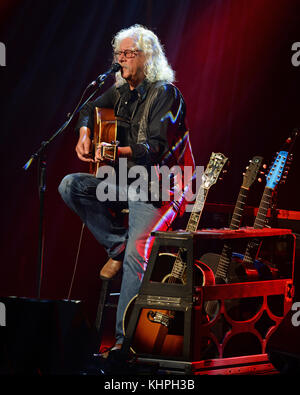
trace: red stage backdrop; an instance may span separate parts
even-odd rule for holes
[[[26,172],[21,168],[43,140],[47,140],[66,120],[66,114],[74,108],[87,84],[108,68],[112,59],[110,43],[112,37],[118,30],[136,23],[144,24],[158,34],[176,74],[177,84],[184,96],[187,104],[189,126],[196,163],[205,167],[212,151],[222,152],[229,157],[231,164],[227,178],[210,192],[207,202],[234,203],[242,180],[242,173],[249,160],[255,155],[262,155],[268,165],[293,128],[300,126],[299,105],[300,68],[291,63],[293,42],[300,41],[299,2],[295,0],[210,0],[188,1],[176,0],[86,1],[57,1],[18,0],[1,2],[1,22],[0,41],[5,44],[7,65],[0,68],[1,84],[2,192],[1,196],[2,210],[0,295],[36,296],[36,285],[39,205],[37,162]],[[67,298],[74,267],[81,227],[80,221],[63,203],[57,191],[61,178],[70,172],[85,171],[86,167],[76,157],[74,149],[77,138],[73,131],[75,121],[47,150],[47,176],[43,278],[41,297],[58,299]],[[85,231],[72,291],[71,299],[85,299],[92,320],[101,284],[97,275],[106,258],[103,248]],[[300,210],[298,191],[299,148],[286,183],[279,191],[279,209]],[[249,204],[258,205],[263,187],[256,186],[251,194]]]

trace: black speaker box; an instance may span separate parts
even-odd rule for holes
[[[270,338],[267,351],[269,356],[270,361],[279,372],[283,374],[289,374],[300,373],[300,326],[298,322],[300,319],[298,316],[297,311],[291,310],[286,316],[275,332]]]
[[[82,301],[62,300],[46,300],[12,297],[0,298],[1,305],[0,340],[0,374],[5,375],[15,374],[28,375],[77,374],[86,366],[88,360],[95,350],[96,338],[96,332],[90,326],[85,318],[83,305]]]

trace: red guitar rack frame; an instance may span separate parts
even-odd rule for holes
[[[182,311],[184,315],[182,356],[174,357],[167,355],[136,355],[136,363],[157,365],[157,369],[165,372],[197,375],[210,374],[267,374],[276,373],[276,369],[270,362],[268,356],[268,344],[269,340],[291,308],[293,302],[294,282],[295,236],[290,229],[263,228],[265,229],[241,228],[237,230],[221,229],[208,229],[195,232],[176,231],[170,232],[154,232],[155,239],[145,276],[130,319],[122,351],[128,353],[142,308],[155,308]],[[254,281],[230,284],[207,285],[203,286],[196,283],[193,265],[196,257],[194,252],[199,251],[208,239],[212,239],[236,243],[236,240],[258,238],[262,241],[272,237],[275,244],[287,238],[290,246],[287,257],[289,269],[288,273],[283,275],[279,272],[275,279]],[[187,265],[186,274],[186,283],[182,285],[151,282],[151,276],[160,249],[168,247],[185,248]],[[210,320],[205,319],[204,303],[211,300],[219,300],[219,308],[214,318]]]

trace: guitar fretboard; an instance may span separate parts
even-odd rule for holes
[[[272,196],[273,192],[273,189],[266,187],[264,191],[256,218],[254,223],[254,227],[255,229],[259,229],[264,228],[268,210],[270,206]]]
[[[249,190],[242,186],[240,190],[236,204],[234,210],[229,228],[232,229],[237,229],[240,227],[241,221]],[[226,282],[229,267],[231,262],[231,249],[229,245],[225,243],[219,260],[215,276],[222,279]]]
[[[240,226],[242,217],[244,210],[245,205],[249,190],[247,188],[241,187],[238,197],[233,214],[229,228],[232,229],[238,229]]]
[[[254,229],[262,229],[265,225],[268,209],[269,209],[272,197],[273,189],[266,187],[264,191],[256,218],[254,224]],[[257,239],[253,239],[247,244],[246,253],[245,251],[243,262],[245,263],[252,264],[255,259],[257,253],[260,245],[260,243]]]
[[[200,187],[198,192],[196,201],[193,207],[193,209],[188,222],[186,229],[186,231],[192,232],[197,230],[201,216],[207,196],[208,192],[208,188]]]
[[[186,228],[186,231],[190,232],[197,231],[202,212],[204,207],[208,192],[208,188],[204,188],[203,186],[200,186],[195,203]],[[182,256],[184,252],[183,249],[179,249],[179,251],[175,260],[170,276],[170,281],[173,281],[173,278],[178,279],[182,279],[186,266],[182,259]]]

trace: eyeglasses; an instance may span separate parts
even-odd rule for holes
[[[126,49],[128,50],[120,51],[115,51],[114,53],[114,57],[116,58],[120,57],[123,53],[124,54],[125,58],[133,58],[138,54],[136,53],[141,52],[141,50],[135,49],[136,50],[132,50]]]

